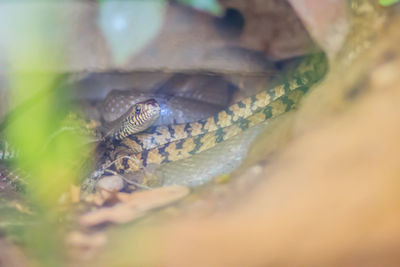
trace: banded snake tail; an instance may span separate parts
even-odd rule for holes
[[[138,134],[129,136],[121,141],[114,142],[112,147],[105,155],[112,164],[106,169],[112,173],[116,172],[121,174],[138,171],[151,164],[162,164],[183,159],[206,150],[227,139],[249,128],[266,120],[277,116],[292,109],[312,84],[316,83],[326,72],[326,63],[324,55],[318,54],[308,58],[301,63],[291,79],[272,88],[264,90],[253,96],[244,99],[230,106],[226,109],[206,119],[190,123],[152,127],[148,131]]]

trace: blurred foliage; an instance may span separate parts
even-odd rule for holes
[[[389,6],[399,2],[399,0],[379,0],[379,3],[383,6]]]
[[[60,266],[59,261],[64,250],[61,249],[62,225],[57,211],[59,197],[70,188],[71,183],[80,177],[76,164],[81,162],[84,154],[79,146],[81,137],[75,132],[71,131],[55,135],[62,128],[67,112],[72,108],[68,102],[70,91],[66,88],[58,86],[59,78],[54,72],[50,73],[38,72],[38,68],[44,66],[54,67],[63,64],[62,56],[62,37],[66,33],[68,25],[59,24],[60,13],[54,12],[53,6],[49,5],[44,2],[33,3],[24,1],[16,3],[2,3],[0,14],[2,21],[0,28],[1,44],[6,53],[10,76],[9,81],[12,106],[22,106],[30,99],[36,100],[12,116],[5,130],[5,136],[19,151],[19,156],[16,160],[14,167],[20,168],[29,174],[26,178],[28,184],[25,197],[33,208],[33,220],[15,233],[33,255],[45,266]],[[7,216],[12,222],[12,213]]]
[[[176,1],[190,6],[196,9],[210,13],[216,15],[221,15],[223,10],[221,6],[218,2],[218,0],[176,0]],[[98,0],[98,1],[102,6],[106,3],[115,2],[113,3],[120,2],[130,3],[149,2],[164,2],[164,3],[168,0],[144,0],[146,1],[140,0]]]
[[[217,0],[179,0],[177,1],[191,6],[194,8],[199,10],[208,12],[215,15],[221,15],[223,10]]]
[[[9,34],[5,31],[0,31],[1,36],[5,36],[8,40],[5,49],[9,58],[11,75],[10,79],[10,89],[12,106],[18,106],[25,102],[28,96],[34,96],[41,95],[30,106],[15,116],[6,130],[6,134],[10,142],[20,149],[20,155],[17,160],[18,165],[31,174],[30,184],[33,190],[29,191],[34,200],[46,207],[53,207],[59,195],[67,189],[71,181],[77,177],[76,170],[71,168],[71,162],[79,161],[82,154],[76,144],[80,143],[79,136],[73,133],[69,134],[61,134],[55,138],[51,139],[55,132],[62,128],[64,120],[68,111],[71,107],[68,102],[70,91],[66,88],[58,86],[58,76],[54,73],[38,73],[34,67],[41,65],[55,66],[63,63],[62,59],[58,58],[60,47],[54,47],[49,41],[51,37],[45,25],[54,25],[58,16],[45,5],[30,5],[22,4],[12,4],[2,8],[7,10],[8,17],[2,19],[4,24],[14,25],[13,31],[20,33],[30,32],[27,34]],[[28,71],[20,72],[26,65],[31,66]],[[65,32],[67,25],[57,29]],[[14,19],[22,15],[24,20]]]

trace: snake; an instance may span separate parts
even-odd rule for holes
[[[245,98],[206,118],[191,122],[162,125],[156,125],[155,122],[161,115],[159,103],[154,99],[138,102],[130,108],[113,124],[105,124],[105,136],[106,150],[101,160],[101,165],[104,170],[104,175],[134,173],[145,169],[151,165],[160,165],[184,159],[207,150],[228,139],[256,125],[269,119],[274,118],[294,108],[311,86],[323,77],[326,70],[326,61],[324,56],[319,55],[308,58],[301,63],[290,79],[286,79],[281,83],[271,88],[270,86],[255,95]],[[6,158],[13,153],[5,149],[2,157]]]
[[[151,165],[160,165],[184,159],[207,150],[224,141],[264,121],[278,116],[294,108],[310,87],[321,79],[326,71],[326,60],[322,54],[317,54],[304,59],[291,78],[271,88],[267,88],[256,94],[239,101],[233,104],[212,116],[204,119],[192,122],[170,125],[153,126],[143,132],[127,136],[121,139],[112,141],[105,153],[105,175],[116,174],[126,174],[140,171]]]
[[[48,137],[48,141],[45,145],[44,150],[51,146],[51,142],[59,135],[67,131],[75,133],[82,136],[82,143],[77,145],[89,145],[101,142],[105,139],[120,140],[127,136],[142,131],[152,125],[173,124],[196,120],[207,117],[217,112],[227,105],[234,90],[236,90],[235,86],[229,82],[214,74],[195,75],[191,74],[176,74],[155,88],[149,88],[149,92],[134,88],[120,89],[112,89],[103,101],[82,96],[72,100],[76,108],[69,111],[58,129]],[[19,177],[23,177],[28,179],[29,173],[25,171],[25,175],[14,175],[15,172],[6,170],[13,170],[20,153],[20,149],[9,142],[7,136],[0,136],[0,164],[4,165],[0,172],[0,176],[18,185]]]

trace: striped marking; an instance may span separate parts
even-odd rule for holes
[[[247,98],[234,104],[218,113],[216,115],[200,121],[170,126],[166,126],[150,127],[147,131],[137,134],[137,145],[135,145],[135,150],[140,146],[142,150],[147,150],[167,143],[186,138],[203,134],[211,131],[215,131],[220,128],[224,128],[229,126],[244,118],[246,118],[266,107],[270,103],[283,96],[287,90],[284,85],[279,85],[271,89],[262,91],[253,96]],[[291,81],[287,83],[290,91],[296,90],[299,84],[295,81]],[[190,129],[190,131],[186,130],[181,129]]]
[[[163,164],[169,162],[183,159],[206,150],[240,133],[245,130],[266,120],[280,115],[294,108],[311,84],[320,79],[325,72],[325,61],[323,61],[324,67],[321,67],[321,57],[316,64],[309,66],[299,66],[300,71],[293,76],[294,78],[277,86],[272,89],[262,91],[257,94],[232,105],[214,116],[195,122],[170,126],[164,126],[152,127],[145,132],[136,135],[135,138],[125,138],[115,149],[124,144],[135,149],[128,153],[128,160],[130,167],[126,169],[126,164],[117,163],[112,166],[120,173],[125,173],[139,170],[151,164]],[[119,162],[125,155],[118,152],[114,154],[116,162]],[[136,153],[139,148],[143,150],[141,153]]]
[[[118,173],[126,173],[139,170],[150,164],[155,164],[159,165],[174,161],[181,160],[214,147],[215,145],[235,136],[251,127],[263,122],[268,119],[276,117],[290,110],[294,107],[294,103],[298,102],[303,94],[307,91],[308,87],[301,87],[277,99],[268,105],[263,109],[224,128],[218,128],[217,130],[180,140],[178,140],[138,153],[130,153],[127,155],[116,155],[115,160],[120,163],[114,165]],[[132,159],[130,165],[135,165],[134,167],[126,168],[126,165],[123,160],[125,156],[134,157],[138,157],[142,159],[135,163]]]

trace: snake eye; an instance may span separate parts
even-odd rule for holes
[[[141,107],[140,106],[136,106],[135,113],[135,115],[139,115],[141,111]]]

